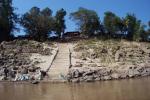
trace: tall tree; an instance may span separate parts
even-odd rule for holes
[[[110,12],[105,12],[104,21],[104,26],[106,30],[107,35],[110,36],[115,33],[115,30],[114,21],[116,17],[116,15],[114,13]]]
[[[148,33],[150,33],[150,20],[148,23]]]
[[[123,19],[122,19],[113,13],[109,11],[107,11],[106,13],[105,11],[104,21],[103,21],[105,29],[106,29],[106,34],[108,37],[112,37],[122,34],[124,34],[125,29],[124,28],[124,23]]]
[[[14,8],[12,6],[12,0],[0,0],[0,41],[6,40],[10,40],[10,39],[13,34],[12,35],[13,29],[15,29],[15,23],[17,20],[17,16],[14,12]]]
[[[150,27],[150,20],[148,23],[149,29]]]
[[[148,30],[146,31],[146,35],[145,35],[147,40],[150,41],[150,20],[148,23]]]
[[[138,40],[140,35],[141,21],[137,19],[135,15],[133,14],[127,14],[124,20],[125,20],[126,25],[127,37],[128,40]]]
[[[84,8],[79,8],[78,11],[71,13],[70,16],[73,20],[77,21],[77,25],[78,25],[80,31],[84,34],[88,36],[91,36],[100,31],[100,25],[101,27],[100,22],[98,15],[95,11]]]
[[[45,41],[47,39],[53,28],[54,20],[52,16],[52,12],[51,9],[47,8],[46,8],[41,11],[38,7],[34,7],[32,8],[31,9],[31,10],[23,15],[20,22],[23,27],[24,27],[26,32],[27,32],[27,36],[28,35],[33,39],[34,39],[38,41]]]
[[[63,33],[64,35],[64,32],[66,27],[65,22],[65,17],[67,13],[66,12],[63,8],[61,9],[56,12],[55,21],[55,31],[59,38],[60,38]]]
[[[140,32],[139,30],[140,36],[140,41],[147,41],[148,39],[148,37],[150,33],[149,34],[146,30],[145,32],[145,27],[147,26],[143,25],[140,27]]]

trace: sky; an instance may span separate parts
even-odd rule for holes
[[[79,7],[83,7],[88,9],[93,10],[97,12],[99,16],[101,21],[102,21],[104,16],[104,12],[108,11],[112,11],[113,12],[117,15],[121,17],[123,17],[128,13],[134,13],[138,19],[143,20],[141,21],[145,24],[147,24],[148,21],[150,21],[150,0],[13,0],[13,6],[18,9],[15,10],[16,13],[21,15],[28,11],[34,6],[36,6],[42,9],[46,7],[48,7],[53,10],[53,15],[55,15],[56,11],[62,8],[63,8],[67,11],[67,15],[65,19],[66,19],[66,31],[76,31],[77,29],[77,27],[73,21],[69,19],[69,15],[70,13],[75,11],[78,10]],[[21,35],[25,33],[22,29],[21,31],[16,33],[17,35]]]

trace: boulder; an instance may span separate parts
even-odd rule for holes
[[[118,75],[120,74],[114,73],[111,75],[112,80],[113,79],[119,79],[120,76]]]
[[[80,82],[79,78],[73,78],[71,81],[71,82],[76,83]]]
[[[94,79],[93,75],[89,76],[84,76],[83,80],[84,79],[86,82],[93,82],[94,80]]]

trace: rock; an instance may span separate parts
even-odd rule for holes
[[[119,79],[120,76],[116,73],[114,73],[111,75],[112,79]]]
[[[14,66],[13,69],[14,70],[18,70],[18,67]]]
[[[111,80],[112,79],[111,76],[103,76],[102,75],[101,80]]]
[[[118,50],[115,55],[115,61],[117,62],[121,61],[122,62],[125,55],[123,52]]]
[[[30,82],[33,84],[38,84],[40,82],[36,80],[35,80]]]
[[[21,74],[28,74],[28,69],[27,68],[23,68],[21,71]]]
[[[71,82],[76,83],[80,82],[79,81],[79,78],[75,78],[71,80]]]
[[[0,76],[0,81],[5,80],[5,76]]]
[[[98,67],[97,64],[93,63],[89,64],[88,63],[88,67]]]
[[[112,69],[108,68],[102,68],[97,72],[102,76],[106,76],[111,74],[112,73]]]
[[[140,72],[141,76],[149,76],[150,74],[150,68],[145,68],[141,73]]]
[[[101,53],[108,53],[108,50],[104,48],[101,50]]]
[[[72,75],[76,78],[80,77],[80,73],[79,70],[75,70],[77,71],[74,71],[74,75]]]
[[[93,70],[89,70],[87,71],[83,74],[83,78],[85,76],[89,76],[94,74],[96,72]]]
[[[100,81],[101,79],[102,78],[99,77],[95,78],[95,81]]]
[[[30,69],[29,67],[29,72],[35,72],[36,70],[36,68],[32,67]]]
[[[96,59],[97,57],[98,56],[94,53],[92,53],[91,56],[92,59]]]
[[[93,82],[94,80],[93,76],[84,76],[84,78],[83,79],[87,82]]]
[[[74,67],[82,67],[84,65],[81,63],[77,63],[79,64],[74,65]]]
[[[11,78],[15,78],[16,74],[16,71],[11,71],[10,70],[9,75]]]
[[[88,59],[84,57],[81,59],[84,60],[84,61]]]

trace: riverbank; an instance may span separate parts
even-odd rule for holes
[[[52,63],[53,58],[56,53],[58,49],[56,44],[54,43],[46,42],[42,43],[34,41],[24,40],[13,40],[15,41],[6,42],[2,42],[0,45],[0,81],[10,81],[14,82],[21,81],[32,81],[36,80],[39,81],[43,79],[46,74],[46,70],[49,68],[51,61]]]
[[[16,40],[9,42],[2,42],[0,45],[0,82],[18,82],[22,83],[31,82],[35,83],[40,82],[56,83],[79,82],[91,82],[95,81],[114,80],[125,79],[139,77],[150,76],[150,44],[148,43],[123,41],[119,41],[109,40],[103,41],[95,39],[90,40],[82,40],[77,42],[67,43],[63,43],[45,42],[43,43],[34,41],[22,40]]]
[[[86,40],[78,42],[73,44],[72,51],[72,67],[69,71],[68,76],[68,80],[71,82],[88,82],[95,81],[121,79],[132,78],[137,77],[150,76],[150,44],[148,43],[131,42],[127,41],[117,41],[111,40],[103,41],[95,39],[91,39],[93,40]]]
[[[130,65],[132,66],[126,66],[122,67],[122,66],[118,68],[116,66],[115,68],[107,67],[108,68],[104,67],[95,68],[91,67],[77,68],[72,68],[69,70],[68,79],[71,82],[90,82],[97,81],[114,80],[125,79],[139,77],[150,76],[150,65],[142,65],[136,66]]]

